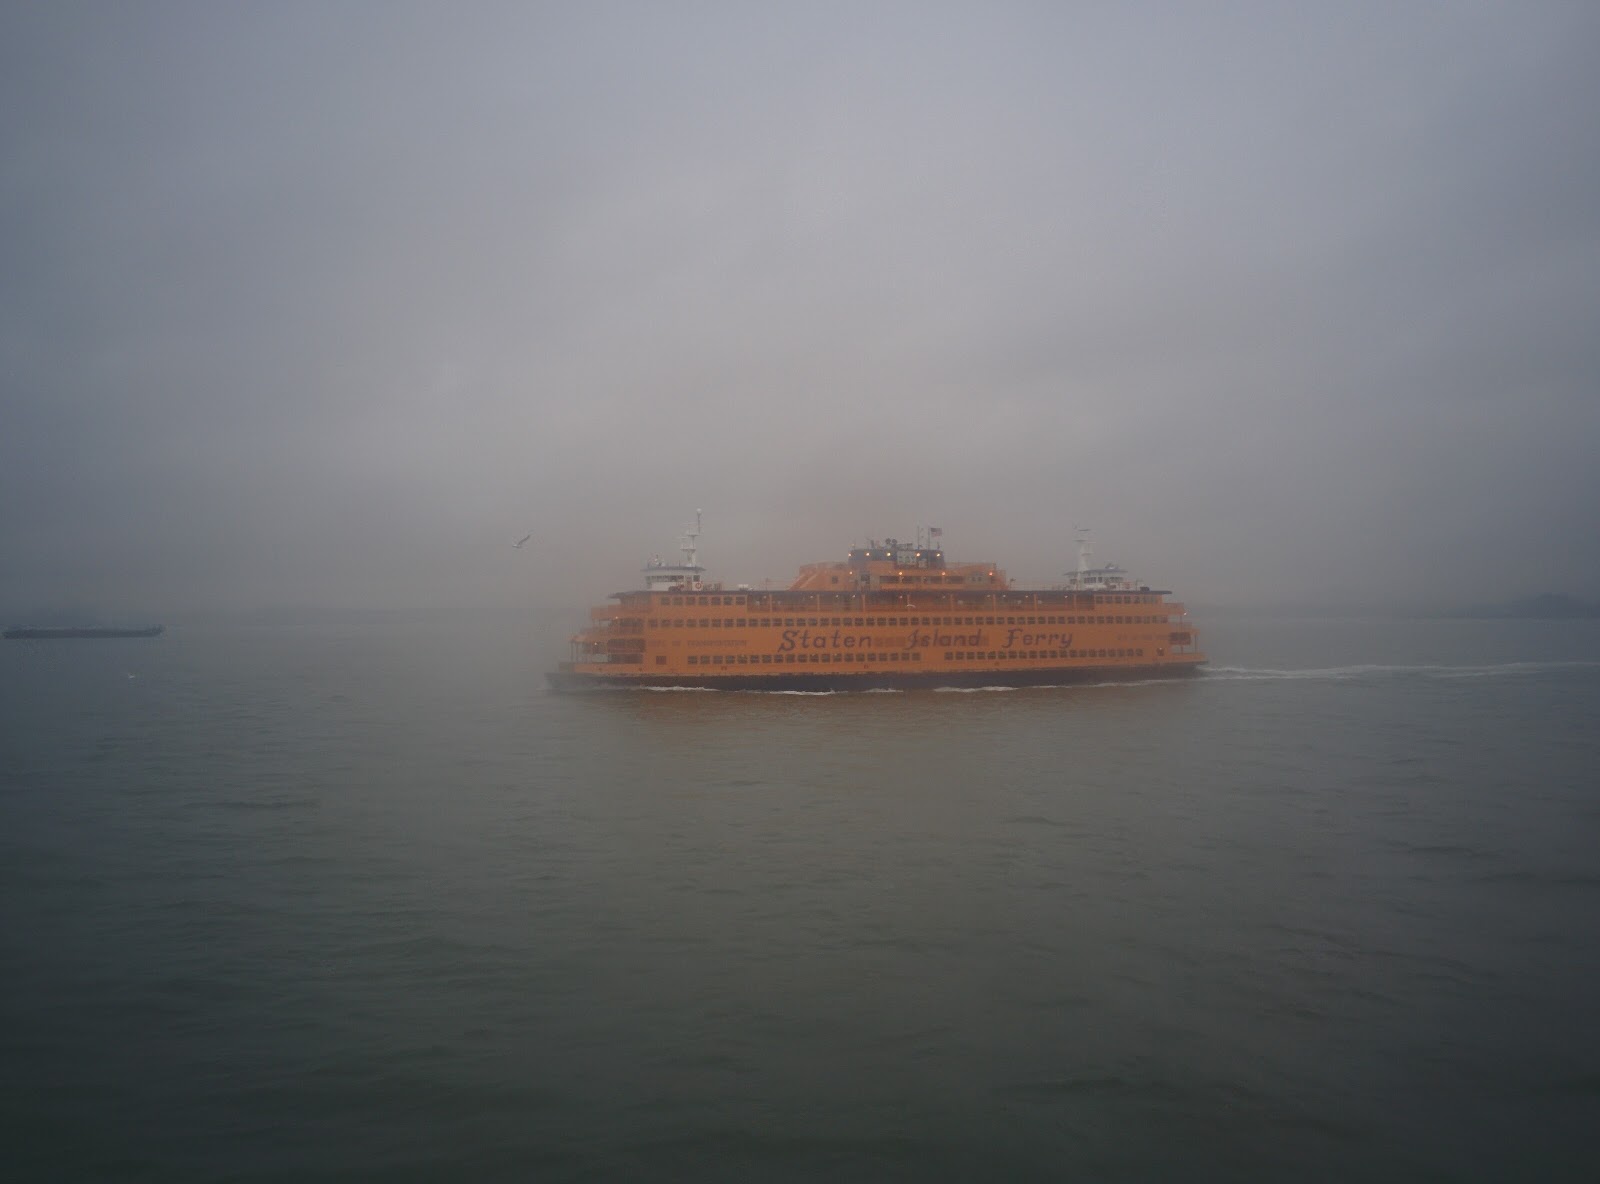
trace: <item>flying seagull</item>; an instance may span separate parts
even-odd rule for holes
[[[512,544],[514,548],[519,549],[531,538],[531,532],[530,532]]]

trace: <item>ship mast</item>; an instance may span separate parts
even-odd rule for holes
[[[696,521],[693,530],[686,530],[682,537],[683,541],[680,548],[685,556],[684,566],[691,569],[697,568],[696,548],[697,540],[701,533],[703,512],[700,508],[696,510]]]
[[[652,591],[687,590],[696,591],[702,589],[704,569],[699,565],[697,557],[697,542],[702,529],[703,512],[697,509],[695,524],[682,533],[680,548],[683,558],[679,564],[674,565],[665,563],[657,556],[653,556],[644,570],[646,589]]]

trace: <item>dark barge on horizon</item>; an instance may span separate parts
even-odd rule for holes
[[[155,637],[164,633],[164,625],[132,628],[98,627],[32,627],[16,626],[5,629],[3,633],[4,639],[42,639]]]

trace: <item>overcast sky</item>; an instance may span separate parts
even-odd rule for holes
[[[703,560],[728,581],[787,581],[797,563],[842,556],[852,542],[938,525],[954,557],[999,561],[1024,580],[1054,581],[1069,565],[1073,524],[1095,527],[1099,554],[1194,602],[1486,600],[1550,589],[1600,595],[1600,6],[1589,4],[828,4],[6,4],[0,16],[0,617],[65,605],[168,619],[221,607],[577,604],[638,582],[637,567],[704,508]]]

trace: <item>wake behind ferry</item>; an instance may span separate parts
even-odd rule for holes
[[[729,588],[708,581],[697,556],[702,516],[697,512],[695,526],[682,534],[681,561],[673,565],[654,558],[644,569],[644,589],[612,594],[612,603],[592,609],[590,625],[571,639],[572,658],[547,675],[555,691],[643,688],[828,691],[949,687],[1029,686],[1189,676],[1207,662],[1182,604],[1168,600],[1170,593],[1137,583],[1117,565],[1094,566],[1088,532],[1078,533],[1078,566],[1057,588],[1019,589],[995,563],[948,561],[937,528],[919,532],[913,545],[890,538],[850,550],[847,561],[806,564],[787,590]]]

